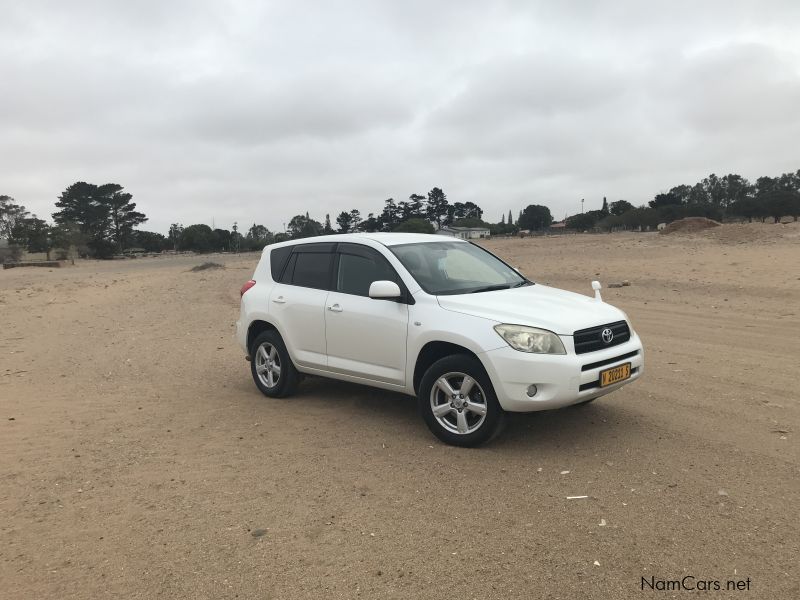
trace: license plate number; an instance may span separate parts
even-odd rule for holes
[[[631,363],[625,363],[625,364],[614,367],[600,372],[600,387],[603,387],[614,384],[627,379],[631,377]]]

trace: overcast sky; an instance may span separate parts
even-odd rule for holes
[[[557,219],[580,210],[581,197],[589,208],[599,208],[603,196],[641,204],[674,185],[695,182],[710,173],[737,172],[749,178],[800,169],[800,2],[610,2],[454,1],[350,1],[54,0],[0,0],[0,190],[48,220],[59,192],[76,180],[122,183],[151,220],[141,228],[165,232],[171,223],[261,224],[278,231],[295,214],[306,211],[319,220],[347,209],[379,213],[385,200],[442,187],[451,202],[476,202],[490,222],[532,203],[548,205]]]

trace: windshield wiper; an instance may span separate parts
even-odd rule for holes
[[[511,286],[508,284],[497,284],[495,285],[487,286],[475,289],[470,291],[469,293],[478,293],[482,292],[495,291],[505,289],[509,289]]]
[[[510,287],[514,288],[518,288],[523,286],[532,285],[534,283],[528,280],[524,280]]]

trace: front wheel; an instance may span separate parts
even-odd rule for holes
[[[468,355],[455,355],[440,359],[427,370],[420,383],[418,399],[422,416],[432,433],[447,444],[466,447],[477,446],[491,439],[500,429],[504,419],[504,413],[498,402],[490,380],[480,361]]]

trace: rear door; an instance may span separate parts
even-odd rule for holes
[[[374,280],[393,280],[404,290],[404,284],[387,260],[377,251],[369,247],[357,244],[339,244],[337,250],[338,255],[335,282],[326,302],[326,329],[328,361],[328,370],[372,380],[400,385],[405,384],[407,334],[409,314],[407,303],[384,299],[372,299],[368,297],[369,286]]]
[[[270,312],[276,319],[293,360],[300,366],[325,369],[327,365],[325,331],[325,312],[326,300],[332,284],[335,243],[315,243],[313,244],[299,244],[295,247],[270,295]]]

